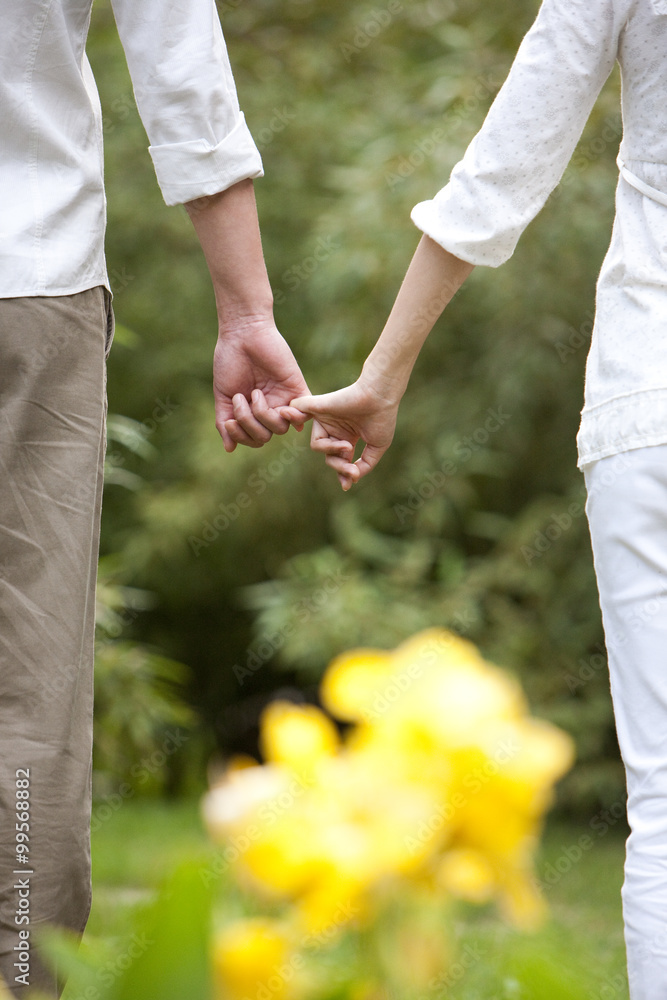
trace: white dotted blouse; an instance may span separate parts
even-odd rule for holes
[[[667,0],[544,0],[534,25],[525,36],[508,77],[495,100],[482,127],[451,174],[450,182],[430,200],[418,203],[410,215],[418,227],[451,253],[472,263],[497,267],[510,257],[523,230],[537,214],[561,178],[596,99],[617,59],[621,67],[623,138],[620,149],[615,218],[611,242],[598,279],[595,322],[586,368],[584,405],[577,439],[579,467],[605,456],[653,444],[667,443]]]

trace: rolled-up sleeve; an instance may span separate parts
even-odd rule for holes
[[[115,18],[129,68],[138,109],[150,142],[149,149],[165,203],[174,205],[224,190],[240,180],[263,176],[262,161],[239,106],[235,85],[219,19],[213,0],[112,0]]]
[[[492,105],[482,127],[472,141],[461,161],[454,167],[448,184],[431,199],[415,205],[410,215],[416,226],[447,250],[470,263],[497,267],[511,256],[522,232],[543,206],[560,179],[572,155],[596,99],[616,60],[625,4],[609,0],[544,0],[533,26],[523,40],[509,74]]]

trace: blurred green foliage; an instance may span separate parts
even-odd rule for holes
[[[210,870],[211,853],[199,819],[198,803],[191,799],[169,805],[158,801],[130,802],[91,834],[95,888],[91,917],[81,947],[58,932],[49,935],[49,952],[71,976],[62,1000],[146,1000],[151,996],[209,998],[202,987],[211,922],[214,929],[246,913],[226,873],[206,887],[198,869]],[[539,933],[524,935],[504,924],[492,908],[466,905],[454,920],[440,921],[439,930],[450,939],[453,964],[446,982],[422,995],[437,1000],[556,1000],[608,995],[627,1000],[620,892],[624,843],[614,827],[577,861],[575,846],[581,835],[580,824],[551,824],[540,848],[540,871],[560,872],[546,887],[553,918]],[[396,920],[378,926],[361,953],[349,939],[319,953],[324,969],[330,969],[332,987],[381,958],[395,965],[400,955],[406,974],[405,950],[397,949],[393,933],[406,925],[412,931],[418,925],[405,897],[397,901]],[[181,968],[194,970],[194,979],[183,994]],[[348,998],[359,994],[358,987],[338,993]],[[154,981],[145,975],[158,962]],[[567,849],[572,859],[569,866],[562,864]]]
[[[89,49],[104,108],[109,227],[108,261],[120,334],[109,358],[109,409],[140,426],[145,455],[112,440],[103,523],[103,552],[115,554],[122,584],[153,594],[156,602],[129,621],[125,635],[191,667],[187,698],[218,747],[256,753],[257,715],[274,690],[309,699],[330,657],[355,644],[389,647],[426,625],[445,625],[475,640],[487,657],[518,672],[535,712],[553,720],[577,737],[579,765],[561,786],[561,807],[583,816],[623,799],[624,783],[616,745],[598,604],[575,447],[596,278],[610,235],[620,123],[617,75],[607,83],[562,183],[502,269],[477,268],[426,343],[401,410],[395,442],[375,472],[347,496],[308,446],[307,433],[274,439],[266,448],[225,454],[214,426],[210,372],[217,320],[206,266],[184,209],[163,206],[107,0],[96,6]],[[242,106],[263,156],[266,176],[255,185],[278,322],[315,392],[352,382],[381,328],[419,235],[409,218],[410,207],[438,190],[476,132],[538,7],[537,0],[393,0],[367,4],[329,0],[229,0],[218,4]]]
[[[110,803],[138,793],[157,794],[171,790],[170,775],[176,769],[166,766],[174,754],[178,762],[177,773],[182,773],[185,758],[192,762],[192,738],[196,730],[196,715],[184,702],[188,671],[185,665],[169,659],[144,644],[123,638],[124,626],[151,604],[151,594],[114,583],[114,558],[106,557],[100,562],[97,596],[97,632],[95,664],[94,773],[94,796]],[[201,775],[199,782],[190,783],[190,788],[200,791]]]

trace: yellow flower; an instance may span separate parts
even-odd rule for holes
[[[315,705],[300,705],[284,700],[276,700],[269,704],[263,711],[260,718],[260,748],[266,760],[285,764],[297,771],[309,768],[320,757],[335,753],[339,745],[338,731],[332,721]]]
[[[508,871],[504,877],[499,900],[501,912],[506,920],[519,929],[525,931],[535,931],[542,926],[548,915],[548,910],[545,900],[534,884],[532,869]]]
[[[480,662],[467,661],[453,664],[435,663],[404,695],[388,718],[395,724],[404,724],[408,720],[433,737],[443,749],[449,750],[486,740],[488,728],[503,720],[519,720],[527,709],[520,687],[512,677],[493,666]]]
[[[262,805],[271,800],[276,799],[288,789],[291,779],[289,770],[276,764],[236,767],[227,770],[223,777],[203,798],[201,808],[204,822],[213,840],[222,840],[242,826],[251,822]]]
[[[411,664],[420,672],[434,668],[449,669],[481,665],[485,662],[476,646],[470,641],[462,638],[449,630],[438,628],[430,628],[420,632],[401,643],[391,654],[399,671]]]
[[[226,764],[226,769],[227,773],[252,767],[258,766],[260,762],[250,755],[243,753],[235,753],[228,758]]]
[[[276,700],[263,711],[260,722],[260,747],[265,763],[260,765],[244,754],[230,759],[224,779],[207,794],[202,807],[209,830],[231,855],[240,884],[261,894],[286,901],[301,933],[325,943],[351,922],[367,923],[409,879],[412,885],[479,903],[496,898],[508,919],[522,927],[533,927],[542,919],[546,907],[532,885],[532,861],[544,813],[550,804],[554,784],[571,765],[574,755],[571,737],[548,723],[531,718],[521,687],[511,674],[484,660],[474,644],[444,629],[428,629],[391,650],[355,649],[332,660],[319,687],[322,703],[333,715],[353,723],[341,741],[334,722],[318,707]]]
[[[373,700],[379,694],[391,675],[392,660],[390,654],[377,649],[356,649],[336,657],[329,665],[322,679],[320,687],[320,701],[335,716],[343,720],[356,721],[363,719],[368,711],[372,711]]]
[[[296,900],[294,910],[295,917],[303,933],[302,943],[319,948],[335,941],[346,928],[353,922],[360,925],[369,923],[375,914],[366,890],[366,884],[352,878],[345,878],[332,869],[328,878],[322,878]]]
[[[265,996],[269,993],[274,1000],[287,996],[291,978],[285,974],[285,969],[293,968],[293,960],[291,938],[287,928],[277,921],[262,917],[246,917],[238,920],[224,927],[217,934],[213,949],[213,959],[216,1000],[242,1000],[247,997],[258,996],[261,988]]]
[[[544,720],[526,717],[513,727],[513,732],[507,734],[514,742],[517,752],[511,755],[503,772],[508,780],[514,783],[519,788],[533,787],[535,789],[548,788],[571,768],[575,757],[575,747],[573,739],[566,733]],[[540,802],[539,807],[542,812],[544,807]]]
[[[252,828],[253,835],[239,859],[238,865],[251,879],[259,889],[283,896],[293,897],[306,891],[328,866],[322,856],[318,836],[321,826],[320,818],[315,815],[311,802],[294,802],[281,808],[278,802],[276,812],[267,804],[265,811],[260,813],[260,823]]]
[[[468,744],[491,723],[501,719],[518,719],[527,712],[527,705],[519,684],[509,674],[485,662],[473,644],[444,629],[428,629],[403,643],[394,651],[358,649],[335,658],[327,669],[320,685],[321,701],[337,717],[364,723],[375,730],[387,725],[412,730],[410,738],[414,743],[419,731],[426,751],[432,753],[434,740],[441,748]]]
[[[437,877],[439,884],[455,897],[478,903],[484,903],[491,899],[497,888],[496,876],[492,866],[484,855],[467,847],[448,851],[441,860],[437,870]]]

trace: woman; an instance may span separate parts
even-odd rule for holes
[[[398,407],[420,349],[433,324],[475,265],[499,266],[511,256],[521,233],[541,208],[564,172],[599,92],[618,59],[622,72],[624,133],[612,240],[598,279],[595,324],[586,368],[585,401],[576,445],[588,492],[587,509],[609,659],[612,695],[620,747],[626,769],[630,828],[622,893],[631,1000],[663,1000],[667,995],[667,510],[667,0],[544,0],[536,21],[524,39],[511,70],[484,123],[446,185],[435,197],[414,207],[411,218],[424,233],[382,334],[354,384],[329,395],[296,397],[283,415],[293,420],[295,408],[314,417],[311,447],[322,453],[346,490],[374,467],[392,440]],[[236,398],[231,431],[264,434],[261,393],[249,407]],[[354,463],[354,447],[360,438],[366,445],[360,458]]]

